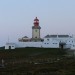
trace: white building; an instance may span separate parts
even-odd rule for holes
[[[67,35],[47,35],[43,38],[40,37],[40,31],[41,27],[39,25],[39,19],[37,19],[37,16],[34,20],[34,26],[32,26],[32,38],[29,38],[26,36],[23,37],[18,39],[19,41],[16,43],[6,43],[5,48],[6,49],[12,49],[19,48],[32,47],[36,47],[49,48],[63,48],[67,49],[67,48],[71,49],[75,49],[75,38],[73,36]]]
[[[15,43],[6,43],[5,45],[5,49],[15,49]]]
[[[64,48],[75,49],[75,38],[73,36],[65,35],[49,35],[45,36],[43,43],[43,47],[54,48]]]

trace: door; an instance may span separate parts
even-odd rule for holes
[[[67,43],[59,43],[59,48],[64,49],[64,48],[66,44]]]
[[[11,49],[11,46],[9,46],[9,49]]]

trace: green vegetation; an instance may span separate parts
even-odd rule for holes
[[[4,67],[0,67],[0,75],[74,75],[75,73],[75,59],[72,57],[66,57],[66,50],[61,49],[57,49],[43,48],[19,48],[21,49],[9,50],[0,50],[0,64],[2,64],[1,61],[3,58],[4,62]]]

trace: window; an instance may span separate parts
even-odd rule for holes
[[[54,43],[52,44],[56,44],[58,43]]]
[[[72,46],[75,47],[75,45]]]
[[[50,44],[48,43],[43,43],[46,44]]]
[[[56,42],[55,44],[57,44]]]
[[[46,40],[49,41],[49,39]]]

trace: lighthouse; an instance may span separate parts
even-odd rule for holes
[[[32,39],[39,40],[40,40],[40,31],[41,27],[39,25],[39,19],[36,17],[34,20],[34,24],[33,22],[34,26],[32,26]]]

